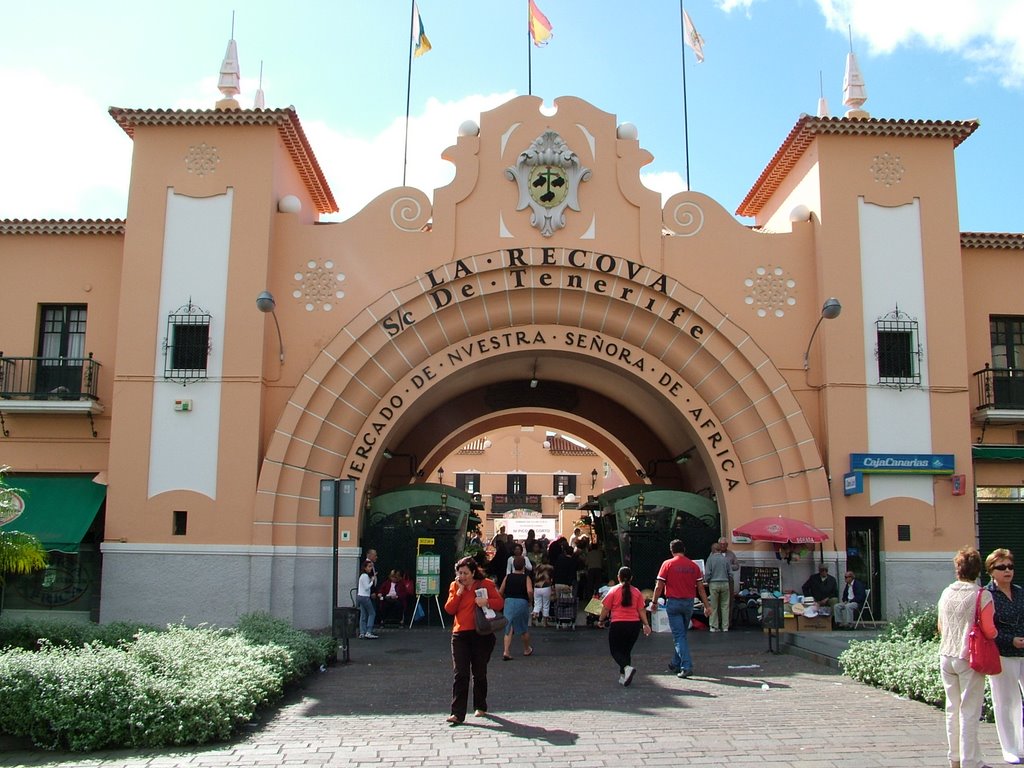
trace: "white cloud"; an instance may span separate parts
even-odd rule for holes
[[[844,33],[852,26],[855,52],[861,41],[866,42],[870,51],[877,54],[889,53],[900,47],[921,44],[939,51],[956,53],[975,63],[983,70],[994,73],[1004,86],[1013,88],[1024,87],[1024,36],[1020,33],[1024,25],[1024,0],[962,0],[956,3],[940,3],[928,0],[818,0],[828,28]]]
[[[18,120],[10,116],[0,122],[0,145],[5,148],[3,161],[5,182],[0,185],[0,218],[120,218],[125,217],[132,148],[132,142],[107,114],[107,109],[76,88],[58,83],[35,71],[0,70],[0,82],[6,83],[4,97],[8,104],[17,104]]]
[[[686,183],[683,177],[679,172],[673,171],[664,171],[660,172],[653,172],[647,173],[641,172],[641,181],[648,188],[661,194],[663,202],[676,193],[686,190]]]
[[[326,218],[339,220],[350,218],[383,191],[402,185],[405,136],[405,118],[396,119],[380,133],[367,139],[345,134],[322,122],[305,120],[303,125],[340,208],[340,213]],[[408,137],[408,165],[406,169],[406,185],[420,189],[432,198],[434,189],[448,184],[454,178],[454,166],[441,158],[441,153],[456,142],[460,125],[468,119],[479,123],[481,113],[494,108],[515,96],[514,92],[484,95],[473,95],[448,103],[429,98],[423,114],[410,117]]]
[[[956,3],[931,0],[816,0],[829,28],[846,36],[851,25],[855,52],[864,43],[872,54],[888,54],[901,47],[921,44],[935,50],[957,54],[977,65],[981,71],[994,74],[1006,88],[1024,88],[1024,0],[960,0]],[[717,0],[717,7],[727,13],[738,9],[752,18],[752,9],[761,0]]]

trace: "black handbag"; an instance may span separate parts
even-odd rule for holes
[[[503,630],[507,624],[507,620],[501,611],[495,611],[495,616],[492,618],[488,618],[483,608],[478,605],[475,609],[475,618],[476,632],[481,635],[492,635]]]

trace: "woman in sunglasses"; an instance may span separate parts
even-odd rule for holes
[[[987,587],[993,598],[995,611],[994,616],[997,632],[996,643],[1001,653],[1002,673],[989,677],[998,736],[1004,761],[1011,764],[1020,764],[1024,755],[1024,727],[1022,723],[1022,694],[1021,685],[1024,681],[1024,588],[1014,584],[1014,555],[1006,548],[995,549],[986,559],[985,565],[991,580]]]

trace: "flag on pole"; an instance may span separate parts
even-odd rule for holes
[[[703,62],[704,58],[703,48],[704,44],[704,39],[697,31],[689,15],[684,8],[683,13],[685,43],[694,51],[697,63]]]
[[[530,36],[534,44],[539,47],[546,45],[552,36],[552,26],[548,19],[539,9],[533,0],[529,0],[529,30]]]
[[[421,16],[418,10],[418,7],[414,1],[414,17],[412,31],[412,43],[415,57],[418,57],[430,51],[432,47],[430,42],[426,35]]]

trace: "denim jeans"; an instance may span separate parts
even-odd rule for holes
[[[372,635],[376,615],[376,611],[372,597],[366,596],[357,596],[357,602],[360,614],[359,625],[359,635],[361,636],[371,632]]]
[[[671,665],[687,672],[692,671],[693,665],[688,644],[687,631],[693,611],[694,599],[667,598],[665,608],[669,624],[674,640],[674,650]]]

